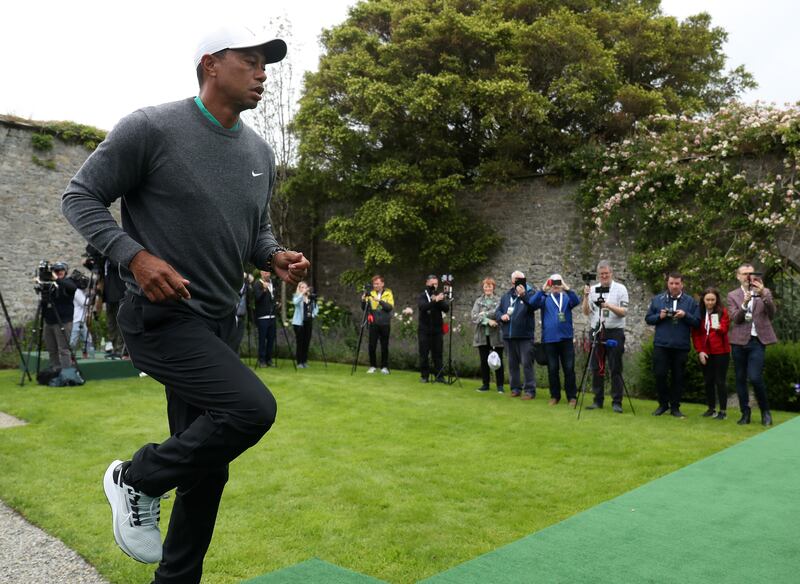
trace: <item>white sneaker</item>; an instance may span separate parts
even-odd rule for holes
[[[122,478],[122,461],[116,459],[106,470],[103,480],[104,491],[111,507],[114,537],[117,544],[130,557],[142,563],[159,563],[162,557],[162,544],[159,526],[161,497],[151,497],[125,484]]]
[[[384,366],[381,370],[381,373],[385,375],[387,375],[391,372],[385,367]]]
[[[368,374],[374,374],[376,372],[376,368],[374,367],[370,367],[367,371]]]

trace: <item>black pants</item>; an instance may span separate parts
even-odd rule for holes
[[[600,341],[614,340],[617,344],[613,347],[606,344],[597,343],[590,367],[593,374],[592,388],[595,395],[595,402],[602,405],[604,401],[604,383],[605,377],[611,375],[611,388],[612,402],[622,405],[624,386],[623,375],[623,360],[625,336],[623,329],[616,329],[604,329]]]
[[[276,318],[267,318],[265,319],[256,319],[258,330],[258,358],[260,362],[270,363],[273,358],[276,336]]]
[[[368,343],[370,367],[377,367],[377,346],[379,340],[381,347],[381,368],[388,368],[388,349],[390,333],[390,324],[385,325],[371,324],[369,327],[369,336]]]
[[[141,297],[128,295],[121,305],[118,320],[134,366],[165,385],[168,418],[171,436],[160,444],[147,444],[135,453],[126,474],[126,481],[148,495],[158,496],[176,487],[175,501],[163,549],[163,558],[155,573],[155,583],[200,583],[203,560],[212,536],[220,499],[228,476],[228,464],[248,448],[256,444],[275,422],[276,403],[271,393],[230,347],[236,328],[234,314],[218,321],[201,317],[184,304],[176,302],[154,304]]]
[[[726,384],[727,372],[731,355],[729,353],[714,355],[708,355],[707,362],[703,369],[704,378],[707,403],[709,409],[713,410],[718,402],[720,411],[725,411],[727,408],[727,398],[728,396]]]
[[[293,325],[296,339],[296,362],[299,364],[307,363],[309,350],[313,329],[313,319],[307,319],[303,321],[303,326]]]
[[[443,332],[432,332],[418,331],[420,366],[421,377],[427,379],[430,374],[429,354],[432,356],[434,373],[437,378],[443,377]]]
[[[659,405],[673,409],[678,409],[685,385],[685,376],[689,350],[661,347],[655,346],[653,352],[653,372],[656,378],[656,386]],[[668,374],[671,378],[671,383],[668,384]]]
[[[504,387],[504,382],[503,347],[492,347],[488,336],[487,336],[485,345],[478,346],[480,361],[482,381],[483,387],[489,387],[491,376],[491,370],[488,364],[488,356],[493,350],[497,352],[500,358],[500,366],[495,372],[496,385],[499,390]]]
[[[577,391],[574,367],[575,359],[574,343],[572,339],[566,339],[556,342],[543,343],[547,355],[548,363],[548,379],[551,398],[559,401],[561,397],[560,382],[560,369],[564,370],[564,383],[565,393],[568,400],[577,399]]]
[[[121,303],[117,302],[106,302],[107,332],[108,338],[112,343],[114,353],[121,355],[124,347],[124,342],[118,322],[118,313]],[[105,347],[101,347],[101,351],[105,351]]]

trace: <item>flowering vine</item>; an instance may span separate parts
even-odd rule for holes
[[[666,271],[679,270],[692,280],[693,286],[716,285],[729,281],[736,266],[743,261],[755,262],[770,275],[784,269],[786,261],[778,249],[777,241],[793,241],[800,216],[800,194],[796,183],[800,151],[800,105],[778,107],[761,103],[747,104],[732,102],[711,116],[699,117],[656,115],[638,123],[634,137],[611,145],[594,161],[588,177],[581,187],[580,198],[587,218],[594,229],[606,234],[633,238],[633,251],[628,263],[636,275],[659,289]]]

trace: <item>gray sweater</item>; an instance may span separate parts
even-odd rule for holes
[[[87,160],[69,184],[62,198],[62,210],[67,219],[86,240],[119,265],[128,289],[137,294],[143,293],[127,268],[133,257],[143,249],[166,261],[191,283],[188,287],[192,297],[187,304],[198,313],[216,319],[232,314],[239,298],[244,262],[249,261],[264,269],[269,253],[279,246],[272,232],[269,215],[269,203],[275,178],[275,164],[273,151],[253,130],[242,124],[235,130],[227,130],[214,124],[203,115],[193,100],[189,99],[138,110],[122,119]],[[122,228],[117,224],[107,208],[121,196]]]

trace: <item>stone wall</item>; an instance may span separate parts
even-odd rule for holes
[[[35,311],[37,299],[33,286],[35,270],[40,260],[67,261],[71,270],[79,265],[86,244],[62,216],[60,210],[60,198],[70,179],[80,167],[89,153],[84,147],[53,139],[53,150],[44,153],[33,149],[31,137],[38,127],[23,122],[11,121],[0,116],[0,289],[16,325],[22,324],[17,320],[32,317]],[[33,162],[34,155],[43,160],[51,160],[55,166],[51,169]]]
[[[588,242],[580,233],[580,218],[572,199],[577,184],[552,186],[543,177],[520,183],[509,189],[491,189],[463,194],[458,203],[470,209],[499,232],[505,240],[488,261],[466,273],[455,273],[456,318],[465,318],[475,298],[481,293],[480,282],[486,276],[493,276],[504,290],[508,286],[511,272],[520,268],[537,287],[553,272],[559,272],[574,289],[582,288],[580,272],[591,271],[600,257],[612,260],[616,278],[628,287],[631,297],[628,322],[631,345],[636,346],[646,333],[643,318],[649,297],[627,270],[625,249],[612,242]],[[0,275],[0,287],[15,321],[31,317],[37,304],[32,285],[33,272],[41,259],[68,261],[71,268],[79,265],[85,244],[60,213],[60,197],[68,182],[89,154],[85,148],[55,140],[53,151],[44,155],[34,150],[30,141],[36,126],[0,118]],[[358,312],[358,291],[339,282],[339,276],[344,270],[362,264],[352,251],[326,242],[318,242],[313,255],[318,293]],[[421,265],[412,270],[394,270],[383,274],[395,294],[398,310],[408,305],[415,309],[416,297],[423,289],[425,276],[433,267]],[[298,247],[308,254],[311,250],[303,213],[296,212],[298,227],[292,230]],[[33,155],[54,160],[55,170],[34,164]],[[576,308],[577,332],[583,331],[584,319]],[[111,211],[118,217],[118,202]],[[322,210],[323,221],[327,210]]]

